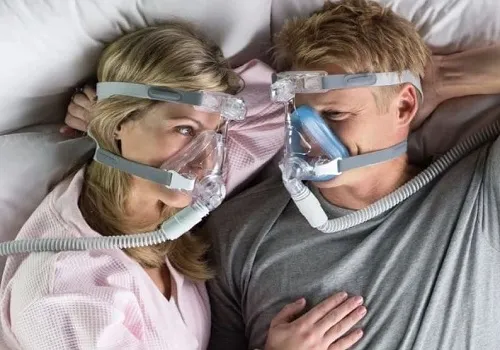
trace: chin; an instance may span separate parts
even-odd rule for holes
[[[341,176],[339,176],[327,181],[311,181],[312,184],[317,188],[333,188],[342,185],[343,180],[342,182]]]

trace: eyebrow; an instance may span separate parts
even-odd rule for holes
[[[327,102],[329,103],[319,104],[320,108],[324,110],[325,109],[339,110],[343,110],[348,109],[345,105],[341,105],[337,103],[333,102]]]
[[[187,117],[183,116],[179,116],[181,117],[168,117],[169,120],[180,121],[190,121],[196,123],[198,128],[202,129],[203,127],[203,126],[199,121],[192,118]]]

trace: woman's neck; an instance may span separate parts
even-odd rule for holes
[[[143,268],[146,272],[162,294],[163,294],[169,301],[173,293],[172,290],[173,290],[172,285],[173,283],[170,272],[166,264],[157,268]]]

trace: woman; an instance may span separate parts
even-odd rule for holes
[[[224,130],[223,112],[197,108],[188,103],[158,101],[156,95],[182,97],[194,92],[197,97],[226,98],[240,89],[239,77],[231,70],[218,47],[191,27],[182,23],[170,23],[159,27],[142,29],[121,37],[105,50],[99,62],[98,81],[113,91],[101,90],[99,100],[91,109],[91,120],[88,131],[99,147],[94,160],[60,183],[46,198],[18,234],[19,239],[58,237],[94,237],[154,231],[167,219],[191,203],[193,192],[172,190],[147,178],[141,171],[149,172],[164,169],[183,184],[198,183],[219,165],[220,154],[191,147],[207,137],[211,140],[220,140],[215,131]],[[206,243],[199,238],[186,233],[177,239],[156,245],[120,250],[67,251],[24,254],[9,257],[1,283],[0,344],[7,348],[44,349],[206,349],[210,330],[210,312],[204,281],[212,276],[204,261]],[[346,349],[360,339],[362,333],[358,330],[345,335],[362,317],[358,300],[339,292],[299,318],[294,318],[306,307],[303,299],[286,306],[274,319],[270,329],[266,349]],[[131,93],[131,88],[146,89],[150,96],[139,98],[137,92]],[[182,177],[186,170],[195,177]],[[128,165],[143,170],[134,172]]]

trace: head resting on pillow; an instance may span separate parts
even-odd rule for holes
[[[295,18],[286,22],[283,28],[275,37],[274,60],[280,71],[324,71],[331,75],[344,74],[392,72],[401,72],[408,69],[415,77],[423,77],[425,65],[431,53],[415,28],[410,22],[374,1],[356,0],[343,0],[332,2],[326,2],[322,9],[305,18]],[[296,94],[295,105],[310,105],[322,116],[330,128],[343,143],[351,156],[362,154],[388,148],[407,139],[410,129],[410,124],[418,109],[422,98],[413,84],[405,84],[379,87],[361,87],[333,90],[321,93],[310,93]],[[332,180],[314,184],[324,190],[342,187],[347,188],[361,188],[368,178],[379,178],[388,176],[405,177],[407,158],[406,155],[388,162],[369,167],[350,170]]]
[[[161,26],[144,28],[120,37],[105,49],[99,61],[97,76],[99,82],[124,82],[145,84],[189,91],[204,91],[236,93],[240,86],[240,79],[230,68],[219,47],[191,26],[181,22],[172,22]],[[185,146],[197,134],[206,130],[214,130],[220,127],[220,114],[196,110],[190,105],[150,100],[126,96],[115,95],[96,102],[92,110],[89,131],[102,148],[129,160],[153,167],[158,167]],[[114,235],[155,230],[167,218],[190,203],[190,198],[186,194],[92,161],[86,168],[82,193],[79,202],[80,209],[89,225],[102,235]],[[190,235],[183,235],[181,238],[158,245],[127,250],[128,254],[146,268],[162,267],[167,256],[175,268],[188,277],[199,280],[209,278],[209,273],[202,261],[206,246]]]

